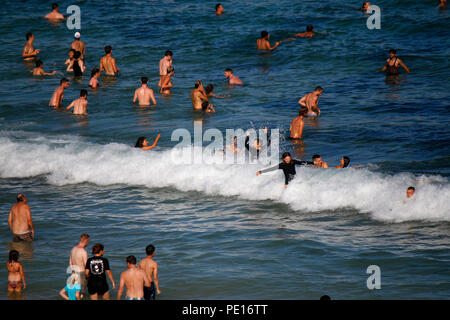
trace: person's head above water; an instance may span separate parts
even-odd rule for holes
[[[171,50],[166,50],[165,55],[165,57],[169,60],[171,60],[173,56],[173,54]]]
[[[129,266],[136,265],[136,261],[137,261],[135,256],[131,255],[127,257],[126,260],[127,266]]]
[[[322,159],[320,155],[316,154],[315,153],[312,157],[312,159],[314,163],[314,165],[321,165],[322,163]]]
[[[72,58],[73,58],[76,51],[75,49],[71,48],[68,53],[69,57]]]
[[[141,83],[143,84],[147,84],[148,82],[148,78],[146,77],[141,77]]]
[[[56,3],[52,3],[52,10],[55,11],[53,10],[58,10],[59,9],[59,5]]]
[[[212,84],[208,84],[205,88],[205,92],[207,95],[213,92],[214,90],[214,88]]]
[[[74,39],[76,40],[80,40],[81,35],[80,32],[76,32],[74,35]]]
[[[106,54],[110,54],[112,51],[112,47],[108,45],[109,46],[105,46],[104,49],[104,50]]]
[[[95,244],[92,248],[92,254],[96,255],[102,253],[100,252],[104,251],[104,246],[100,243]]]
[[[226,78],[229,78],[232,74],[232,69],[230,68],[226,68],[228,69],[225,69],[224,73]]]
[[[223,13],[224,9],[222,5],[222,4],[219,3],[215,5],[216,13],[216,14],[220,14],[219,15]]]
[[[91,72],[91,78],[97,76],[101,75],[100,74],[100,70],[97,68],[93,68]]]
[[[314,90],[314,91],[319,97],[323,92],[323,88],[319,86],[317,86]]]
[[[82,97],[87,98],[88,94],[87,90],[85,89],[81,89],[80,92],[80,97]]]
[[[147,256],[149,256],[153,255],[155,251],[155,247],[151,244],[146,247],[146,252]]]
[[[390,49],[389,53],[391,58],[395,57],[397,51],[395,50],[397,49]]]
[[[409,187],[408,187],[406,192],[407,198],[409,198],[413,196],[415,192],[415,188],[411,186]]]
[[[19,193],[17,196],[16,200],[18,201],[16,202],[24,202],[26,200],[26,196],[22,193]]]
[[[283,156],[281,157],[284,162],[286,163],[290,163],[292,158],[291,159],[291,154],[289,152],[285,152],[281,155]]]
[[[143,136],[138,138],[136,143],[135,146],[137,148],[141,148],[145,146],[147,139],[145,136]]]
[[[349,157],[345,156],[344,155],[341,159],[341,167],[344,168],[348,167],[348,166],[350,162],[350,161]]]
[[[306,116],[308,112],[308,108],[304,106],[302,106],[299,110],[299,116],[301,116],[305,117]]]
[[[314,29],[313,24],[312,26],[311,24],[307,26],[306,29],[307,32],[313,32]]]
[[[26,35],[26,40],[34,39],[34,36],[32,32],[27,32]]]
[[[64,78],[60,80],[60,85],[65,85],[63,86],[68,87],[69,83],[69,80],[65,78]]]
[[[35,63],[36,67],[38,68],[43,66],[43,62],[41,60],[37,60]]]
[[[197,89],[202,85],[202,81],[201,80],[198,80],[195,82],[195,86],[194,84],[195,89]]]
[[[268,32],[264,30],[264,31],[261,32],[261,38],[267,38],[268,40],[269,36],[269,33]]]
[[[19,256],[19,252],[16,250],[10,250],[9,253],[9,257],[8,261],[11,262],[18,262]]]

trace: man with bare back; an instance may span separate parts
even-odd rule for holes
[[[290,127],[290,138],[293,139],[301,139],[303,135],[304,123],[304,118],[307,114],[309,110],[305,107],[301,107],[299,111],[299,116],[298,116],[292,120]]]
[[[127,270],[123,272],[120,277],[120,282],[117,294],[117,300],[120,300],[125,286],[126,288],[126,300],[144,300],[144,288],[150,286],[150,282],[145,271],[141,269],[136,267],[136,258],[133,256],[129,256],[126,258],[127,266]]]
[[[24,46],[22,55],[25,61],[27,61],[35,59],[37,54],[40,53],[40,50],[34,48],[33,43],[35,38],[33,34],[34,33],[28,32],[26,35],[26,43]]]
[[[87,234],[81,234],[79,244],[73,247],[70,254],[70,258],[69,265],[72,271],[76,272],[79,276],[81,288],[81,292],[84,293],[86,290],[86,283],[85,268],[88,257],[88,255],[85,249],[88,245],[90,241],[90,236]]]
[[[17,197],[17,202],[10,210],[8,221],[9,226],[13,234],[14,241],[32,241],[34,238],[34,228],[29,205],[27,203],[27,199],[24,194],[20,193]]]
[[[60,80],[60,86],[57,88],[55,90],[53,94],[49,103],[49,106],[56,108],[59,108],[61,105],[62,107],[62,102],[64,95],[64,90],[69,87],[69,80],[68,80],[65,78],[64,78]]]
[[[105,46],[104,50],[105,50],[106,55],[100,59],[100,72],[104,70],[105,70],[106,74],[112,76],[116,75],[116,73],[120,72],[120,69],[116,67],[116,63],[115,58],[111,57],[112,51],[112,47],[110,46]]]
[[[150,283],[144,286],[144,296],[145,300],[155,300],[156,293],[161,294],[159,287],[158,276],[158,267],[157,263],[153,259],[155,252],[155,247],[151,244],[146,247],[146,251],[147,257],[140,261],[138,267],[144,271],[145,271]],[[155,291],[156,287],[156,292]]]
[[[315,88],[314,92],[306,94],[303,98],[300,99],[298,103],[302,106],[307,107],[308,111],[307,116],[310,117],[314,117],[319,116],[321,112],[319,108],[318,107],[318,100],[319,96],[323,93],[323,89],[319,86]]]
[[[66,109],[66,111],[69,111],[72,107],[73,109],[73,114],[78,115],[87,115],[87,106],[88,102],[87,97],[88,94],[86,89],[82,89],[80,92],[80,98],[73,101]]]
[[[150,100],[152,101],[155,106],[157,103],[152,89],[148,88],[148,79],[147,77],[143,77],[142,76],[141,81],[142,86],[139,88],[135,90],[134,98],[133,99],[133,103],[135,103],[138,99],[139,101],[139,105],[142,106],[149,106],[151,105]]]

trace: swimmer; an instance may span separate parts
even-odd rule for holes
[[[274,46],[273,47],[271,46],[269,41],[268,40],[270,37],[269,33],[266,31],[262,31],[261,34],[261,38],[257,40],[257,49],[262,50],[273,50],[277,47],[279,46],[280,42],[276,42]]]
[[[145,286],[150,287],[150,282],[145,271],[141,269],[136,267],[136,259],[133,255],[126,257],[127,270],[121,273],[119,286],[117,294],[117,300],[120,300],[125,286],[127,293],[126,300],[144,300],[144,290]]]
[[[224,73],[227,80],[228,78],[229,80],[229,84],[232,85],[243,85],[242,81],[236,76],[233,73],[231,68],[227,68]]]
[[[110,269],[108,259],[103,257],[104,253],[104,246],[100,243],[93,246],[92,251],[93,257],[89,258],[86,263],[85,269],[85,273],[88,280],[87,284],[88,292],[90,296],[91,300],[98,300],[99,295],[105,300],[109,300],[110,296],[109,287],[106,278],[107,274],[112,284],[114,290],[116,286],[113,276]]]
[[[8,273],[8,292],[21,292],[21,290],[26,288],[26,282],[23,267],[23,265],[18,261],[19,257],[19,252],[16,250],[11,250],[9,253],[9,258],[7,264],[6,262],[6,266]]]
[[[164,81],[163,81],[166,76],[167,76],[167,72],[168,68],[172,66],[173,60],[172,61],[173,55],[172,51],[168,50],[165,52],[165,56],[160,60],[159,65],[159,71],[160,79],[158,85],[160,88]]]
[[[308,161],[298,160],[292,159],[290,153],[288,152],[284,152],[282,156],[282,162],[277,165],[273,167],[257,171],[256,174],[258,176],[263,173],[265,173],[279,169],[283,170],[283,171],[285,178],[285,183],[284,187],[287,188],[288,183],[294,178],[296,174],[295,165],[312,165],[313,163]]]
[[[370,2],[366,2],[368,1],[364,2],[363,1],[362,7],[360,9],[362,12],[367,13],[367,9],[368,10],[370,6]]]
[[[242,150],[242,149],[238,147],[238,145],[237,136],[233,136],[233,143],[230,144],[225,147],[225,150],[230,150],[233,154],[237,154],[241,152]]]
[[[385,66],[381,69],[376,72],[383,72],[387,70],[386,75],[398,75],[399,73],[399,66],[401,66],[409,73],[410,71],[406,66],[400,59],[396,57],[396,50],[391,48],[390,52],[390,56],[386,61],[386,62]]]
[[[81,300],[81,287],[79,277],[79,275],[73,271],[72,272],[71,279],[70,283],[65,286],[60,292],[60,296],[66,300]]]
[[[308,111],[307,116],[310,117],[315,116],[319,116],[321,112],[318,106],[319,101],[318,100],[319,96],[321,96],[323,92],[323,89],[319,86],[315,88],[314,92],[306,94],[303,98],[300,99],[298,103],[302,106],[307,107]]]
[[[195,84],[193,89],[190,94],[191,100],[194,110],[203,110],[202,105],[204,101],[208,102],[208,98],[204,89],[202,81],[198,80]]]
[[[49,106],[56,108],[62,107],[62,102],[64,95],[64,90],[69,87],[69,80],[68,80],[64,78],[60,80],[60,86],[56,88],[53,94],[49,103]]]
[[[153,145],[150,146],[148,145],[148,141],[146,137],[139,137],[136,143],[135,147],[144,150],[149,150],[155,148],[158,141],[160,137],[160,134],[158,134],[153,144]]]
[[[319,154],[314,154],[312,158],[314,166],[314,167],[321,168],[328,168],[328,164],[326,162],[322,161],[322,159]]]
[[[73,72],[73,67],[72,69],[74,59],[74,55],[76,51],[75,49],[70,49],[68,53],[69,57],[65,62],[65,65],[67,65],[67,67],[66,71],[69,72]]]
[[[259,159],[260,153],[262,151],[270,146],[271,142],[270,136],[268,132],[268,128],[266,127],[265,126],[264,131],[266,133],[267,143],[265,146],[262,146],[259,138],[255,139],[255,140],[252,145],[253,146],[250,146],[249,141],[250,132],[248,131],[246,132],[245,147],[250,154],[252,159],[253,160],[256,156],[256,159]]]
[[[220,96],[216,95],[212,92],[214,92],[214,86],[212,84],[208,84],[205,88],[205,92],[207,96],[208,97],[221,98],[225,98],[224,96]]]
[[[163,78],[161,85],[160,93],[166,95],[170,95],[171,93],[171,89],[173,86],[171,79],[174,74],[174,70],[173,66],[169,66],[167,73]]]
[[[133,103],[135,103],[138,99],[139,101],[139,105],[142,106],[150,106],[151,104],[150,100],[152,101],[155,106],[157,102],[156,102],[154,95],[154,94],[152,89],[148,88],[148,78],[146,77],[142,77],[141,80],[141,87],[135,90],[134,98],[133,99]]]
[[[45,72],[43,69],[43,63],[41,60],[37,60],[35,63],[36,67],[32,70],[30,71],[33,75],[37,76],[46,75],[53,75],[57,72],[55,71],[54,71],[50,73]]]
[[[66,111],[68,111],[72,108],[74,109],[73,112],[74,115],[87,115],[87,103],[88,105],[87,94],[88,96],[87,90],[83,89],[81,90],[80,91],[80,98],[77,99],[72,102],[66,109]]]
[[[13,241],[32,241],[35,235],[33,221],[31,215],[31,211],[29,206],[27,203],[27,197],[21,193],[17,195],[17,203],[11,207],[9,214],[8,223],[13,236]]]
[[[407,198],[411,198],[415,193],[415,188],[411,186],[407,188],[406,194]]]
[[[447,7],[447,0],[440,0],[440,4],[439,4],[438,8],[442,9],[446,9]]]
[[[83,61],[84,60],[85,54],[85,44],[84,42],[80,40],[81,36],[80,32],[76,32],[74,35],[74,40],[71,45],[71,49],[73,49],[80,52],[80,57]]]
[[[89,88],[90,86],[93,90],[94,89],[100,86],[98,79],[99,79],[100,75],[100,70],[97,68],[93,68],[91,72],[91,78],[89,82]]]
[[[215,110],[212,104],[211,104],[207,101],[203,101],[202,104],[202,111],[208,113],[215,113]]]
[[[81,60],[81,55],[80,51],[75,51],[74,56],[74,58],[71,65],[71,69],[73,70],[75,78],[76,77],[81,77],[86,68],[82,59]]]
[[[157,262],[153,260],[155,253],[155,247],[151,244],[146,247],[146,252],[147,256],[142,260],[139,263],[138,267],[145,272],[150,283],[144,286],[144,296],[145,300],[155,300],[156,294],[162,294],[159,287],[158,272],[158,266]]]
[[[340,166],[339,164],[336,168],[338,169],[343,168],[349,167],[348,166],[350,162],[350,161],[349,157],[345,156],[343,156],[340,161]]]
[[[51,12],[46,15],[45,16],[46,19],[53,20],[64,20],[65,18],[62,14],[58,12],[59,8],[58,4],[57,3],[53,3],[52,6],[52,12]]]
[[[308,25],[306,28],[306,32],[300,33],[295,34],[295,37],[304,37],[302,38],[308,37],[310,38],[315,36],[314,29],[312,25]]]
[[[26,40],[27,40],[23,48],[23,52],[22,55],[25,61],[27,61],[32,60],[36,58],[36,55],[40,53],[40,50],[34,48],[33,43],[35,39],[33,33],[29,32],[26,35]]]
[[[215,11],[216,9],[215,13],[216,15],[220,15],[223,14],[224,10],[223,6],[221,6],[223,5],[219,3],[215,5]]]
[[[112,57],[112,47],[110,46],[105,46],[104,49],[106,55],[100,59],[100,72],[105,71],[107,75],[111,75],[113,76],[120,72],[120,69],[116,67],[116,62],[115,58]]]
[[[74,246],[71,251],[70,254],[69,266],[73,272],[75,272],[79,277],[78,279],[81,286],[81,293],[85,293],[86,289],[86,281],[85,268],[88,257],[87,251],[85,249],[88,245],[90,241],[90,235],[83,233],[80,238],[78,245]]]
[[[301,139],[303,134],[304,122],[303,118],[307,115],[308,111],[309,110],[305,107],[301,107],[299,110],[299,116],[298,116],[292,120],[290,127],[290,138],[293,139]]]

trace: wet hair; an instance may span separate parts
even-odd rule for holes
[[[152,255],[154,253],[155,249],[155,247],[151,244],[147,246],[146,249],[146,254],[148,255]]]
[[[95,76],[99,71],[99,69],[97,68],[93,68],[91,72],[91,78]]]
[[[41,60],[37,60],[35,63],[36,67],[39,67],[43,65],[43,62]]]
[[[8,262],[17,262],[19,257],[19,252],[16,250],[10,250],[9,253],[9,257]]]
[[[104,49],[104,50],[106,54],[110,54],[112,50],[112,47],[108,45],[109,46],[105,46]]]
[[[312,157],[313,162],[315,159],[321,158],[321,156],[317,154],[314,154]]]
[[[262,31],[261,34],[261,38],[266,38],[264,37],[268,36],[268,32],[266,31]]]
[[[288,152],[285,152],[283,153],[281,158],[284,159],[289,156],[290,158],[291,156],[292,155]]]
[[[306,116],[308,112],[308,108],[303,106],[300,108],[299,109],[299,116]]]
[[[19,195],[18,193],[16,200],[17,198],[17,202],[21,202],[24,201],[24,194],[20,193]]]
[[[132,255],[131,255],[126,258],[126,262],[133,265],[136,265],[136,257]]]
[[[317,86],[315,89],[315,91],[323,91],[323,88],[321,86]]]
[[[137,148],[142,148],[143,146],[143,144],[144,140],[148,139],[144,136],[143,136],[138,138],[136,143],[135,146]]]
[[[411,186],[406,189],[409,190],[415,191],[415,188]]]
[[[95,244],[92,248],[92,254],[98,254],[102,251],[104,250],[104,246],[100,243]]]
[[[199,80],[197,80],[194,87],[197,89],[200,85],[202,82]]]
[[[217,12],[218,8],[222,5],[219,3],[215,5],[215,8]]]
[[[143,84],[147,84],[148,82],[148,78],[146,77],[141,77],[141,81]]]
[[[60,80],[60,85],[61,85],[66,82],[69,82],[69,80],[65,78],[64,78]]]
[[[226,67],[225,72],[229,72],[232,73],[232,69],[231,68],[227,68]]]
[[[349,167],[348,166],[350,162],[350,161],[349,157],[345,156],[343,156],[344,162],[343,168]]]
[[[307,26],[306,29],[307,32],[312,32],[314,28],[313,27],[311,24]]]
[[[172,51],[168,50],[165,52],[165,56],[171,56],[172,58],[173,54]]]
[[[80,92],[80,97],[84,97],[83,96],[87,97],[88,95],[88,93],[86,89],[81,89]]]
[[[81,52],[79,51],[75,51],[74,54],[74,59],[79,59],[81,56]]]
[[[31,32],[27,32],[26,35],[26,40],[29,40],[33,35],[33,33]]]
[[[73,52],[75,55],[76,50],[72,48],[68,51],[71,52]]]
[[[88,234],[84,233],[82,234],[81,234],[80,238],[80,242],[91,238],[90,237]]]
[[[52,10],[54,10],[58,8],[59,8],[58,4],[56,3],[52,3]]]
[[[212,84],[208,84],[205,88],[205,91],[207,95],[212,92],[213,92],[214,88]]]
[[[389,53],[397,54],[396,53],[396,49],[390,49]]]

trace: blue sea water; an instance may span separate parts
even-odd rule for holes
[[[368,16],[356,10],[362,1],[224,1],[225,15],[214,16],[214,1],[61,1],[62,14],[70,4],[81,7],[81,36],[86,45],[86,73],[81,81],[66,73],[64,64],[75,30],[69,30],[65,23],[51,24],[43,18],[50,6],[39,1],[15,1],[4,7],[0,16],[0,92],[0,209],[4,214],[0,224],[0,258],[6,262],[9,249],[19,249],[27,278],[26,299],[59,299],[58,292],[66,284],[69,253],[81,233],[89,233],[93,244],[102,242],[116,282],[126,266],[125,257],[131,254],[143,259],[147,243],[155,244],[162,293],[158,299],[317,299],[326,293],[334,299],[448,299],[450,295],[450,195],[449,12],[437,9],[437,1],[376,1],[381,10],[381,30],[369,30],[366,25]],[[284,192],[282,172],[254,176],[263,164],[217,164],[173,163],[171,134],[182,127],[193,133],[194,121],[201,121],[204,129],[257,129],[267,126],[281,131],[280,152],[289,151],[297,158],[309,160],[317,152],[333,168],[345,154],[350,157],[353,168],[347,170],[298,168],[296,177]],[[72,80],[64,95],[64,106],[79,96],[79,90],[87,87],[91,68],[98,66],[105,45],[111,45],[121,73],[117,78],[101,77],[101,89],[89,91],[88,118],[80,118],[48,107],[49,98],[63,76]],[[157,92],[158,63],[167,49],[173,50],[174,71],[172,96],[165,98],[156,92],[157,107],[144,108],[133,105],[132,98],[141,76],[148,76],[151,88]],[[32,245],[12,242],[6,217],[19,191],[27,194],[36,228],[36,239]],[[321,118],[306,121],[303,143],[292,143],[288,138],[290,121],[298,114],[298,100],[319,85],[325,89],[320,99]],[[208,116],[193,112],[189,94],[196,80],[214,84],[216,94],[227,98],[211,100],[217,112]],[[32,77],[29,72],[34,65],[22,62],[21,55],[27,31],[32,31],[46,71],[57,70],[56,77]],[[307,24],[313,24],[318,36],[286,42],[270,53],[258,53],[254,45],[262,29],[270,32],[272,42],[286,39],[303,30]],[[378,72],[393,47],[411,72],[391,81]],[[368,290],[366,268],[377,264],[381,270],[381,290]],[[151,142],[159,132],[162,136],[156,149],[146,152],[133,148],[138,136],[147,136]],[[229,66],[245,85],[241,87],[228,87],[222,71]],[[2,267],[0,299],[12,298],[6,291],[7,270]],[[412,184],[417,190],[414,200],[405,202],[405,190]]]

